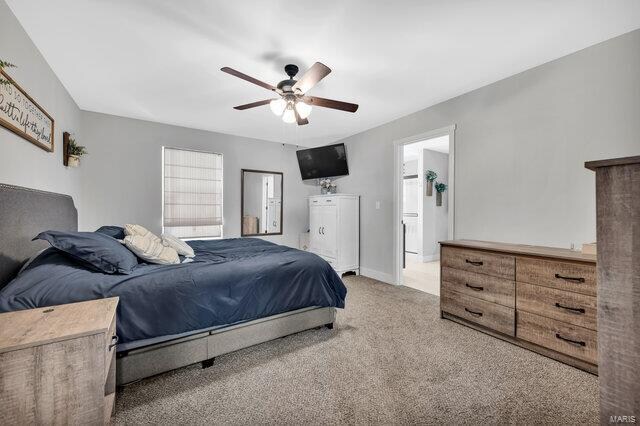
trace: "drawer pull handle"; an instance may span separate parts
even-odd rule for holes
[[[573,344],[578,345],[583,347],[587,345],[586,344],[584,341],[578,341],[570,339],[563,337],[558,333],[556,333],[556,338],[567,342]]]
[[[474,286],[467,283],[465,283],[465,286],[473,290],[478,291],[483,291],[484,289],[484,287],[480,286]]]
[[[585,314],[585,309],[583,308],[575,308],[567,306],[565,306],[557,302],[555,304],[556,307],[560,308],[574,312],[581,314]]]
[[[483,313],[482,312],[478,312],[470,310],[469,309],[465,307],[465,311],[473,315],[478,317],[482,317],[483,315]]]
[[[581,277],[567,277],[556,273],[555,276],[555,278],[559,279],[563,279],[568,281],[572,281],[582,283],[586,282],[585,281],[585,279]]]
[[[112,342],[109,346],[108,349],[110,350],[114,348],[117,344],[119,340],[119,336],[118,335],[114,335],[113,337],[112,335]]]
[[[481,266],[483,265],[483,261],[472,261],[468,259],[465,259],[465,262],[470,264],[474,266]]]

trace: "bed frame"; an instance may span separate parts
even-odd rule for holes
[[[214,357],[306,330],[326,326],[332,329],[337,309],[330,307],[309,307],[217,329],[125,351],[117,352],[117,385],[122,385],[171,370],[200,362],[204,368],[213,365]],[[49,245],[42,241],[31,241],[34,236],[43,231],[51,229],[66,231],[78,231],[77,211],[70,196],[4,184],[0,184],[0,290],[18,273],[21,266],[34,254]]]

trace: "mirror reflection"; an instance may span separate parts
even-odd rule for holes
[[[241,211],[242,217],[242,236],[282,234],[282,221],[283,215],[282,208],[283,174],[280,172],[274,172],[242,169],[242,183],[241,187],[242,207]]]

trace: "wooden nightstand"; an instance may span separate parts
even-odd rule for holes
[[[115,375],[116,311],[118,297],[0,314],[0,408],[3,423],[10,424],[56,423],[87,424],[109,423],[113,411],[115,394]]]

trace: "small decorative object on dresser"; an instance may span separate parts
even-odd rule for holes
[[[436,199],[436,206],[442,206],[442,193],[447,189],[447,185],[439,182],[435,184],[436,192],[437,190]]]
[[[309,250],[323,258],[340,274],[351,271],[359,275],[359,196],[347,194],[337,194],[333,195],[323,195],[309,197],[310,224],[309,241]]]
[[[337,187],[331,180],[327,178],[328,179],[320,179],[319,182],[321,189],[321,194],[324,195],[329,194],[333,194],[337,193]]]
[[[600,424],[611,423],[611,418],[625,416],[640,417],[640,156],[597,161],[587,162],[585,167],[596,172],[597,250],[598,264],[597,268],[598,286],[598,324],[601,331],[598,335],[600,406]]]
[[[427,183],[426,186],[426,196],[432,196],[433,192],[433,184],[434,182],[437,178],[437,173],[431,170],[427,170],[425,174],[425,179]]]
[[[116,311],[118,297],[63,305],[18,311],[0,314],[0,408],[3,423],[10,424],[107,424],[113,412],[116,380],[115,344],[117,340],[116,333]]]
[[[465,240],[441,241],[441,295],[440,304],[442,316],[494,336],[595,374],[597,373],[597,328],[596,257],[565,249]]]

